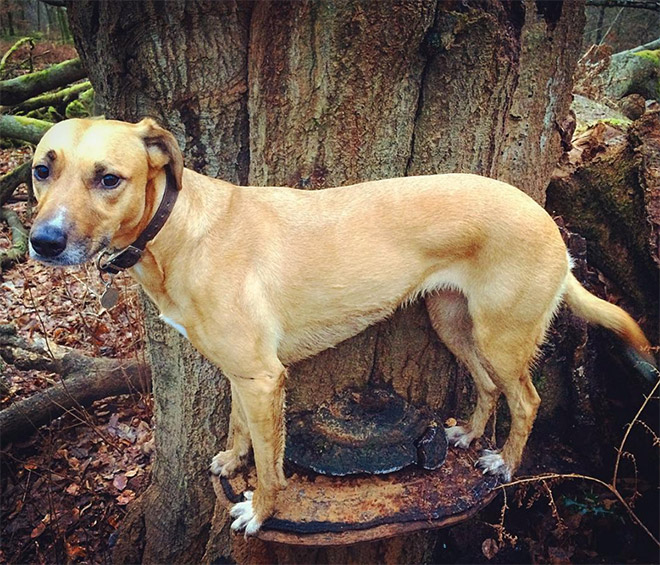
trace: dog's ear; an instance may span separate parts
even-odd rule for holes
[[[157,171],[169,166],[179,189],[181,188],[183,169],[183,157],[178,144],[173,134],[160,126],[152,118],[145,118],[136,125],[144,142],[147,151],[149,163],[152,170]]]

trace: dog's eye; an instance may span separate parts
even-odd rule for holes
[[[33,173],[36,179],[39,180],[44,180],[48,178],[50,173],[49,168],[43,165],[39,165],[34,168],[34,169]]]
[[[104,188],[116,188],[121,180],[118,176],[111,174],[106,174],[101,178],[101,183]]]

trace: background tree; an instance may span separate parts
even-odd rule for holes
[[[76,43],[106,117],[134,120],[152,115],[176,134],[190,168],[240,184],[294,186],[311,189],[391,176],[451,172],[475,172],[512,182],[543,204],[548,178],[562,152],[563,121],[570,107],[572,79],[583,29],[583,2],[389,0],[378,2],[273,2],[203,1],[130,3],[86,0],[68,3],[68,12]],[[151,487],[129,511],[114,555],[118,561],[181,562],[213,561],[228,558],[230,545],[223,509],[218,507],[210,529],[215,503],[207,472],[210,458],[224,443],[229,403],[227,382],[180,337],[160,323],[148,302],[145,306],[155,401],[156,453]],[[351,386],[385,382],[413,403],[427,403],[447,414],[463,415],[471,402],[470,379],[433,335],[420,303],[335,348],[291,368],[288,406],[292,410]],[[538,382],[544,402],[535,437],[548,441],[546,421],[563,442],[570,442],[569,429],[578,422],[585,431],[576,441],[591,441],[597,432],[585,325],[564,316]],[[303,560],[348,560],[394,552],[393,546],[373,544],[342,550],[320,550],[297,557]],[[397,541],[400,560],[428,561],[437,537],[432,532]],[[530,449],[525,465],[531,466],[540,454]],[[254,541],[247,550],[268,551]]]

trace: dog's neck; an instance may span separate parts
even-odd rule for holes
[[[180,192],[168,219],[158,233],[147,245],[140,261],[128,271],[141,285],[163,312],[170,304],[170,294],[165,283],[167,277],[173,270],[173,265],[183,253],[189,253],[191,249],[195,249],[194,241],[200,241],[207,236],[213,226],[217,226],[219,216],[223,216],[228,206],[234,186],[230,184],[198,174],[188,169],[184,169]],[[165,189],[165,174],[156,181],[157,202],[161,199]]]
[[[116,274],[122,270],[132,267],[139,262],[147,244],[157,235],[167,221],[179,195],[179,186],[170,167],[164,169],[165,177],[164,187],[159,191],[158,183],[154,181],[150,182],[149,192],[153,192],[145,213],[137,228],[137,234],[130,239],[131,243],[124,245],[113,254],[106,250],[99,258],[98,263],[99,270],[104,273]]]

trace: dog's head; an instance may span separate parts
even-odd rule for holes
[[[89,260],[106,247],[121,248],[131,244],[146,226],[158,205],[165,184],[166,168],[170,169],[179,189],[183,171],[182,155],[174,136],[147,118],[136,124],[117,121],[72,119],[56,124],[44,136],[38,145],[33,160],[33,183],[37,206],[37,214],[30,233],[30,256],[52,265],[70,265],[79,264]]]

